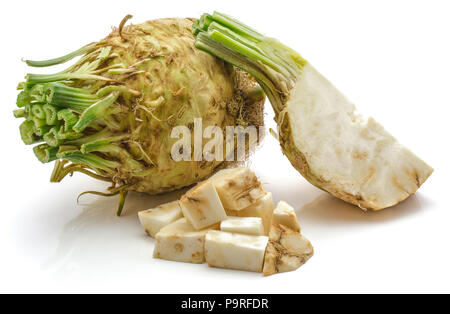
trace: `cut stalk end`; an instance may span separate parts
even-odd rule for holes
[[[302,69],[306,62],[300,55],[291,49],[283,45],[274,39],[268,38],[242,23],[224,14],[216,12],[213,15],[205,14],[194,24],[193,33],[196,37],[195,43],[198,48],[214,55],[233,65],[238,67],[252,75],[262,87],[269,98],[277,113],[281,112],[285,101],[300,74]]]

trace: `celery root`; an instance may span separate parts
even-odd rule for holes
[[[43,163],[57,161],[50,181],[59,182],[68,175],[79,172],[100,180],[112,183],[108,193],[96,193],[102,195],[121,195],[117,213],[120,215],[128,190],[156,194],[176,190],[204,180],[226,164],[220,160],[205,161],[173,160],[171,152],[178,139],[171,136],[173,128],[184,125],[194,134],[194,120],[200,117],[204,128],[218,126],[224,133],[227,126],[263,126],[262,108],[265,97],[253,79],[242,71],[194,47],[194,37],[191,32],[193,20],[182,18],[161,19],[134,25],[124,25],[128,17],[105,38],[59,58],[42,61],[24,61],[30,66],[39,68],[62,64],[76,57],[81,57],[64,71],[52,74],[28,74],[18,87],[17,107],[13,116],[24,120],[20,126],[20,132],[23,142],[28,145],[36,144],[33,149],[36,156]]]

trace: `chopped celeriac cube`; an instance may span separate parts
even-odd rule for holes
[[[221,268],[241,270],[257,272],[262,272],[265,252],[268,241],[268,236],[257,236],[245,235],[220,231],[208,231],[205,238],[205,259],[209,266],[217,267]]]
[[[227,216],[246,217],[261,217],[264,228],[264,234],[267,235],[269,234],[272,222],[272,218],[274,209],[274,205],[272,195],[273,194],[269,192],[248,207],[242,210],[236,211],[227,210]]]
[[[180,204],[183,214],[195,229],[199,230],[205,228],[226,219],[226,214],[215,188],[211,181],[204,181],[186,193],[180,200]]]
[[[274,211],[273,216],[273,223],[276,224],[281,224],[286,226],[294,231],[299,232],[300,232],[301,229],[297,219],[297,217],[293,208],[289,204],[284,201],[280,201]]]
[[[181,209],[177,200],[169,203],[158,206],[158,207],[138,212],[138,216],[142,226],[149,236],[154,237],[162,228],[179,219],[183,217]]]
[[[255,174],[249,168],[243,167],[242,168],[226,169],[219,172],[209,179],[213,182],[225,210],[232,210],[237,211],[245,209],[257,201],[257,200],[265,195],[265,191]]]
[[[202,230],[196,230],[184,217],[161,229],[156,235],[156,242],[153,256],[157,258],[174,261],[191,263],[195,263],[199,264],[204,262],[204,250],[205,234],[210,230],[218,228],[218,225]]]

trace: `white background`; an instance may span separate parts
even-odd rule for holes
[[[0,79],[1,101],[1,135],[0,292],[95,292],[204,293],[428,292],[450,292],[450,228],[449,183],[445,178],[449,175],[450,53],[450,7],[448,1],[213,1],[45,1],[0,2],[1,68]],[[59,56],[105,36],[127,14],[134,14],[133,23],[164,17],[195,17],[214,10],[230,14],[268,35],[279,39],[299,52],[357,104],[360,112],[373,116],[402,142],[435,168],[435,172],[418,193],[394,208],[379,212],[364,212],[329,196],[310,185],[292,168],[270,135],[251,160],[251,165],[277,200],[283,199],[294,205],[305,235],[313,242],[316,254],[308,263],[297,271],[265,278],[258,274],[209,268],[205,265],[182,264],[152,259],[153,241],[142,232],[136,216],[137,211],[176,198],[180,192],[158,197],[133,194],[128,199],[124,218],[115,217],[117,198],[84,197],[77,206],[76,196],[84,190],[103,190],[105,186],[81,175],[66,179],[60,184],[48,183],[52,165],[41,165],[30,149],[21,143],[18,128],[19,122],[13,118],[17,84],[30,69],[20,62],[21,57],[38,59]],[[272,110],[267,102],[267,125],[273,127]]]

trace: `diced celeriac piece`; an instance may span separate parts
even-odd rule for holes
[[[248,168],[242,167],[243,168],[228,169],[222,170],[209,179],[213,182],[225,210],[231,210],[238,211],[247,208],[257,200],[265,195],[265,191],[255,174]]]
[[[215,188],[211,181],[204,181],[186,193],[180,200],[180,205],[183,214],[195,229],[199,230],[205,228],[226,219],[226,214]]]
[[[264,229],[264,234],[269,235],[270,230],[272,222],[272,218],[274,209],[274,205],[272,197],[272,193],[268,192],[264,196],[260,198],[254,203],[248,207],[242,210],[238,211],[227,210],[227,216],[248,217],[258,217],[262,218]]]
[[[301,266],[313,255],[314,251],[310,242],[298,232],[296,232],[282,225],[274,224],[270,232],[269,241],[265,255],[263,274],[266,276],[271,275],[276,273],[287,272],[295,270]]]
[[[237,233],[251,235],[264,235],[264,229],[261,217],[228,217],[227,219],[221,222],[220,227],[221,231]]]
[[[280,201],[274,211],[273,216],[273,224],[281,224],[288,227],[289,228],[296,232],[300,232],[301,229],[299,224],[294,210],[289,204],[284,201]]]
[[[158,207],[138,212],[138,216],[142,226],[149,236],[154,237],[162,228],[179,219],[183,217],[183,215],[180,207],[178,201],[174,201],[169,203],[158,206]]]
[[[205,236],[208,231],[213,229],[217,229],[218,225],[202,230],[197,230],[184,218],[182,218],[161,229],[156,235],[156,242],[153,256],[157,258],[174,261],[200,264],[204,262],[204,248]]]
[[[210,231],[206,234],[205,241],[205,259],[209,266],[224,268],[257,272],[262,272],[265,252],[268,241],[268,236],[254,236],[218,231]]]

